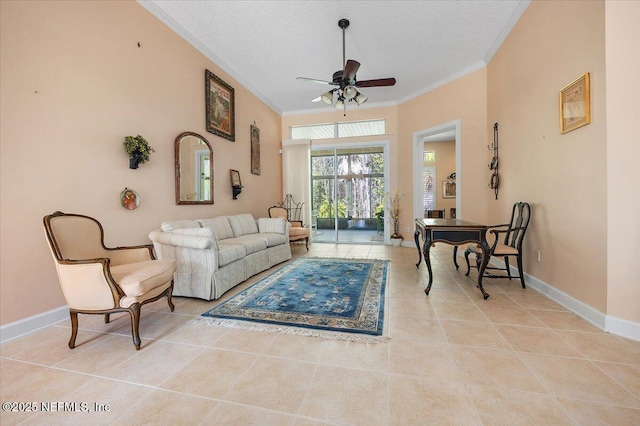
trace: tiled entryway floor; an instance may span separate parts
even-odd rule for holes
[[[306,425],[329,424],[378,425],[517,425],[640,425],[640,343],[605,333],[532,289],[522,289],[517,281],[487,280],[486,289],[492,296],[485,302],[475,284],[475,270],[469,278],[451,266],[451,247],[440,244],[432,251],[435,281],[429,297],[422,292],[428,276],[424,264],[416,270],[417,250],[408,247],[314,244],[307,253],[302,245],[292,245],[294,256],[313,256],[389,259],[385,325],[388,341],[367,344],[186,323],[218,303],[175,297],[176,311],[170,314],[165,299],[143,307],[141,326],[142,349],[135,352],[130,335],[128,316],[117,316],[109,325],[99,316],[81,315],[77,349],[68,350],[69,322],[65,321],[1,345],[1,402],[35,402],[86,403],[89,411],[99,404],[103,411],[79,412],[1,412],[2,426],[13,424],[151,424]],[[267,275],[270,271],[248,281],[226,297]]]

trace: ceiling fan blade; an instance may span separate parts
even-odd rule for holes
[[[377,79],[357,81],[355,84],[356,87],[372,87],[389,86],[393,86],[396,82],[395,78],[385,78],[381,79]]]
[[[307,81],[321,84],[336,85],[338,84],[331,82],[323,80],[309,78],[303,77],[298,77],[295,79],[300,80]]]
[[[343,80],[350,81],[355,80],[355,77],[358,70],[360,66],[360,63],[354,60],[348,59],[345,65],[345,67],[343,73]]]

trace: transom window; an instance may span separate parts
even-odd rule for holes
[[[424,151],[423,154],[423,161],[426,162],[435,162],[435,151]]]
[[[320,124],[300,126],[292,126],[290,130],[291,135],[291,139],[323,139],[381,135],[385,134],[386,127],[384,118],[380,120],[374,120],[347,122]]]

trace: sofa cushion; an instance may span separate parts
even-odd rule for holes
[[[199,221],[202,227],[206,227],[211,229],[215,234],[219,240],[221,240],[234,237],[233,231],[230,224],[227,216],[221,216],[216,218],[208,219],[203,219]]]
[[[251,214],[240,214],[238,215],[228,216],[231,227],[233,231],[234,237],[238,237],[243,235],[252,234],[258,233],[258,227],[256,221]]]
[[[258,218],[258,228],[260,233],[275,233],[286,234],[287,225],[287,221],[282,218]]]
[[[225,240],[219,241],[218,260],[218,266],[222,267],[242,258],[246,257],[246,249],[243,245],[230,243],[228,238]]]
[[[161,229],[166,232],[170,232],[175,229],[182,228],[201,228],[200,223],[196,220],[174,220],[172,221],[166,221],[161,224]]]
[[[255,234],[251,234],[249,235],[245,235],[226,240],[229,244],[233,244],[242,245],[246,250],[246,254],[250,254],[267,249],[267,241],[260,236]]]
[[[110,271],[113,278],[128,297],[136,297],[141,296],[153,289],[167,283],[171,280],[176,269],[176,263],[174,259],[166,259],[164,260],[154,260],[132,263],[111,267]]]
[[[267,243],[267,247],[273,247],[279,245],[288,243],[288,238],[286,234],[276,233],[262,232],[258,235]]]

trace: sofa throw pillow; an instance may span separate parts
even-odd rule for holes
[[[202,227],[210,228],[214,233],[218,239],[221,240],[234,237],[232,229],[227,216],[221,216],[216,218],[208,219],[203,219],[199,221]]]
[[[170,232],[175,229],[184,228],[198,228],[201,226],[197,220],[175,220],[173,221],[166,221],[161,224],[161,229],[165,232]]]
[[[243,235],[252,234],[258,233],[258,229],[256,221],[251,214],[238,214],[240,215],[229,216],[229,220],[231,227],[233,231],[234,237],[238,237]]]
[[[260,233],[273,233],[286,234],[286,228],[287,222],[282,218],[258,218],[258,226]]]

